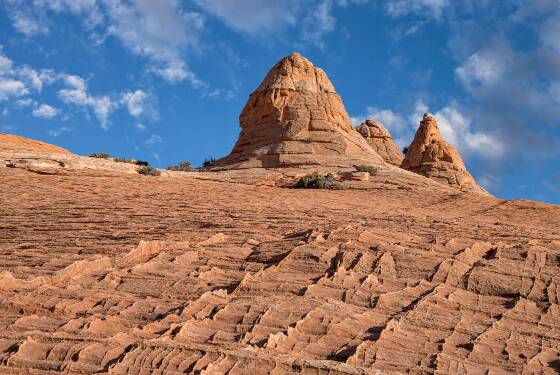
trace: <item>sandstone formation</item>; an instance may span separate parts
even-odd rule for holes
[[[449,185],[461,191],[476,192],[480,192],[485,193],[485,190],[478,186],[473,178],[466,169],[463,161],[456,149],[442,138],[436,118],[428,114],[424,114],[423,118],[412,142],[409,147],[401,166],[403,168]]]
[[[28,151],[0,150],[0,332],[0,374],[105,373],[116,374],[183,373],[208,374],[555,374],[560,364],[560,207],[525,201],[503,201],[480,194],[465,194],[425,177],[395,168],[379,168],[379,174],[366,181],[347,181],[349,189],[333,191],[286,189],[281,185],[303,173],[300,168],[277,170],[254,169],[211,172],[172,172],[152,178],[109,167],[118,163],[58,154],[36,153],[46,160],[65,161],[62,175],[36,173],[18,165],[6,169],[3,162],[31,157]]]
[[[371,147],[388,163],[395,165],[400,166],[404,158],[401,152],[393,140],[387,129],[379,122],[375,120],[369,119],[359,125],[356,129],[366,140]]]
[[[252,93],[239,118],[241,130],[239,138],[230,155],[218,162],[219,167],[236,168],[248,168],[261,167],[270,168],[305,165],[342,166],[350,166],[354,164],[382,164],[383,160],[353,128],[341,99],[323,70],[313,66],[311,62],[296,52],[279,61],[269,72],[257,89]]]
[[[39,141],[10,134],[0,133],[0,149],[17,150],[25,150],[32,151],[53,153],[62,154],[67,154],[70,156],[71,152],[61,147]]]

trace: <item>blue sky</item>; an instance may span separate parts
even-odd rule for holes
[[[162,168],[185,159],[198,166],[205,158],[225,156],[231,150],[238,134],[238,115],[250,94],[277,60],[297,50],[327,72],[355,122],[373,117],[384,123],[400,146],[409,144],[423,112],[435,113],[446,139],[458,148],[478,182],[500,198],[521,198],[560,203],[560,0],[396,0],[390,1],[358,0],[0,0],[0,131],[56,143],[84,156],[95,151],[142,159]]]

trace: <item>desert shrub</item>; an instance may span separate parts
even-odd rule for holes
[[[143,166],[137,170],[138,173],[143,175],[152,176],[158,176],[162,173],[160,171],[152,167],[148,166]]]
[[[113,158],[113,159],[115,162],[128,163],[137,165],[142,166],[149,166],[149,163],[146,161],[142,161],[134,159],[126,158]]]
[[[403,146],[402,153],[406,155],[408,151],[408,147],[405,146],[404,148]]]
[[[215,165],[217,161],[216,159],[211,157],[204,160],[203,164],[203,168],[207,168],[211,167]]]
[[[354,168],[359,172],[366,172],[373,176],[377,175],[378,169],[372,166],[368,165],[354,165]]]
[[[331,189],[338,190],[345,189],[345,186],[334,182],[334,177],[332,174],[322,175],[316,172],[315,173],[309,174],[302,177],[298,180],[294,187],[296,188],[309,189]]]
[[[109,154],[101,152],[97,152],[99,153],[93,153],[89,155],[89,157],[96,158],[107,159],[111,157]]]
[[[189,172],[194,170],[190,162],[186,161],[181,161],[183,162],[180,162],[176,165],[169,166],[167,169],[173,171],[180,171]]]

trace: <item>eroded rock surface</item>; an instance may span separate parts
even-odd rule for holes
[[[67,160],[62,174],[37,174],[25,168],[0,168],[0,258],[0,373],[84,373],[317,374],[473,374],[552,374],[557,372],[560,358],[560,207],[525,201],[502,201],[480,194],[467,194],[412,173],[383,165],[368,181],[348,181],[349,189],[337,191],[300,190],[281,187],[306,171],[257,169],[199,173],[176,172],[148,178],[92,159],[75,156]],[[19,159],[28,153],[22,151],[9,155]]]
[[[304,165],[347,166],[354,164],[382,164],[383,160],[354,129],[340,97],[324,72],[298,53],[294,53],[279,61],[269,72],[258,88],[252,93],[239,118],[241,130],[239,138],[230,155],[219,161],[218,165],[223,168],[250,168],[259,167],[272,168]]]
[[[442,138],[436,118],[428,114],[424,114],[423,118],[412,142],[409,147],[401,166],[405,169],[420,174],[451,186],[459,190],[487,194],[487,192],[479,186],[467,170],[461,157],[455,148]]]
[[[392,137],[388,130],[379,122],[375,120],[369,119],[359,125],[356,129],[366,140],[371,147],[388,163],[395,165],[400,166],[404,158],[402,153],[394,142]]]

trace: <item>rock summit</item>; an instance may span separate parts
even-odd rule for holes
[[[313,165],[346,167],[355,164],[383,164],[383,160],[353,127],[340,97],[322,69],[313,66],[311,62],[296,52],[283,58],[272,68],[259,86],[250,96],[239,118],[241,133],[230,155],[218,161],[218,167],[230,169],[263,167],[268,168]]]
[[[474,179],[467,170],[460,155],[454,147],[442,138],[436,118],[426,113],[421,121],[414,138],[400,167],[436,180],[449,185],[462,191],[487,193],[486,191],[477,185]]]
[[[387,129],[379,122],[375,120],[369,119],[359,125],[356,129],[366,140],[369,145],[388,163],[395,165],[400,166],[404,158],[400,150],[394,142],[392,137]]]

